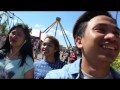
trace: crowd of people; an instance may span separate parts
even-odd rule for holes
[[[73,38],[75,42],[75,44],[79,52],[79,54],[73,49],[64,51],[60,51],[60,47],[59,42],[56,37],[52,36],[46,36],[41,45],[33,44],[32,40],[30,36],[29,30],[27,26],[21,24],[17,24],[10,29],[8,34],[3,44],[0,48],[0,79],[120,79],[120,74],[116,70],[112,68],[110,64],[113,62],[118,55],[120,50],[120,30],[118,26],[116,21],[109,12],[105,11],[87,11],[80,15],[73,28]],[[44,57],[43,58],[38,60],[39,61],[34,61],[34,58],[33,51],[36,50],[35,46],[39,46],[40,51]],[[78,58],[78,54],[79,56],[81,58]],[[37,57],[36,55],[35,58]]]

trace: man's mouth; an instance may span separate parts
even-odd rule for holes
[[[100,46],[104,49],[115,50],[117,49],[113,46],[110,46],[102,45]]]

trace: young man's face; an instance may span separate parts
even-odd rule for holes
[[[119,36],[120,32],[119,30],[112,19],[109,17],[102,15],[98,16],[97,16],[93,18],[89,21],[86,29],[85,32],[84,36],[81,38],[79,44],[78,42],[79,40],[76,41],[78,47],[81,48],[83,57],[84,58],[91,62],[93,61],[94,62],[99,62],[99,61],[111,63],[117,56],[119,52],[120,48],[120,41]]]

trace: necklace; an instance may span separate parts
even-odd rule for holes
[[[7,54],[6,58],[11,60],[16,59],[20,58],[19,57],[19,55],[17,55],[17,54],[19,50],[18,50],[14,53],[13,54],[11,49],[10,51],[10,54]]]
[[[19,58],[19,55],[16,55],[17,53],[19,53],[19,50],[22,48],[23,45],[26,43],[26,39],[25,42],[20,46],[20,48],[18,48],[18,50],[15,52],[14,53],[12,52],[12,49],[10,51],[11,56],[8,54],[8,57],[7,58],[12,60],[12,59],[16,59]],[[18,56],[16,58],[11,58],[14,57],[15,55]],[[13,54],[12,53],[13,53]]]

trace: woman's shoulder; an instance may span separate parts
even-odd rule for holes
[[[63,61],[59,59],[57,59],[56,62],[64,63],[63,62]]]
[[[64,66],[65,64],[65,62],[59,59],[56,61],[56,63],[61,64]]]
[[[33,65],[34,62],[32,58],[32,56],[31,58],[28,54],[26,57],[26,63],[32,63]]]
[[[44,62],[46,61],[43,59],[41,59],[36,61],[35,60],[34,65],[45,63]]]

